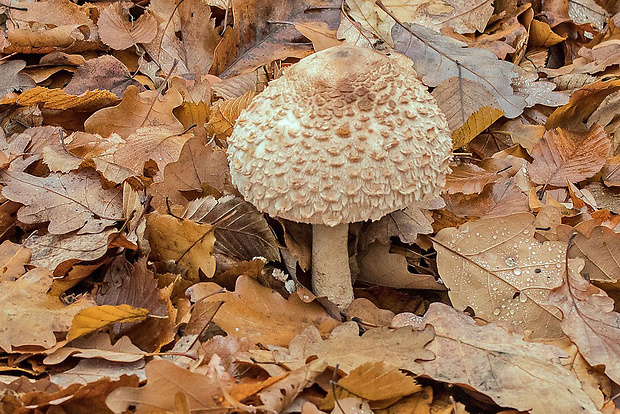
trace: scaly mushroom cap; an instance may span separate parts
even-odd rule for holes
[[[379,219],[390,212],[407,207],[414,202],[436,197],[445,184],[451,147],[451,138],[446,121],[428,91],[417,78],[410,61],[402,56],[389,57],[369,49],[346,44],[315,53],[289,68],[284,75],[270,84],[239,117],[229,142],[228,154],[232,180],[246,200],[270,215],[300,222],[333,226],[344,223]]]

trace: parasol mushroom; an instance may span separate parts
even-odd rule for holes
[[[445,118],[423,84],[417,79],[410,60],[402,55],[388,56],[370,49],[344,44],[314,54],[301,60],[268,86],[239,117],[228,143],[228,158],[233,182],[244,197],[261,211],[273,216],[313,224],[312,267],[313,290],[318,297],[326,297],[344,310],[353,299],[348,250],[348,223],[370,220],[378,220],[387,214],[421,201],[437,197],[445,184],[451,147],[451,139]]]

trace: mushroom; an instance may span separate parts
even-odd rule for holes
[[[345,310],[353,299],[348,249],[348,223],[379,219],[389,213],[438,196],[445,184],[452,142],[446,120],[432,97],[417,77],[410,60],[402,55],[388,56],[370,49],[344,44],[315,53],[287,69],[283,76],[273,81],[241,114],[228,141],[228,154],[232,180],[242,195],[259,210],[272,216],[313,225],[312,259],[312,282],[314,294],[326,298]]]

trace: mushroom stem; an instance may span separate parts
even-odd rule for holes
[[[346,309],[353,300],[353,294],[348,251],[348,222],[332,227],[321,224],[313,224],[312,266],[312,277],[313,291],[317,297],[326,297],[342,310]]]

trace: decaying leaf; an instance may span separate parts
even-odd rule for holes
[[[421,26],[413,24],[405,28],[395,24],[392,31],[396,49],[410,58],[416,71],[426,85],[434,87],[451,78],[466,79],[489,91],[497,103],[499,109],[503,111],[506,117],[514,118],[520,114],[526,105],[525,99],[515,94],[510,81],[518,76],[514,66],[509,62],[498,60],[495,54],[482,48],[467,48],[465,44],[454,39],[440,34]],[[413,31],[419,38],[412,35],[408,29]],[[461,103],[462,107],[467,107],[467,103]]]

